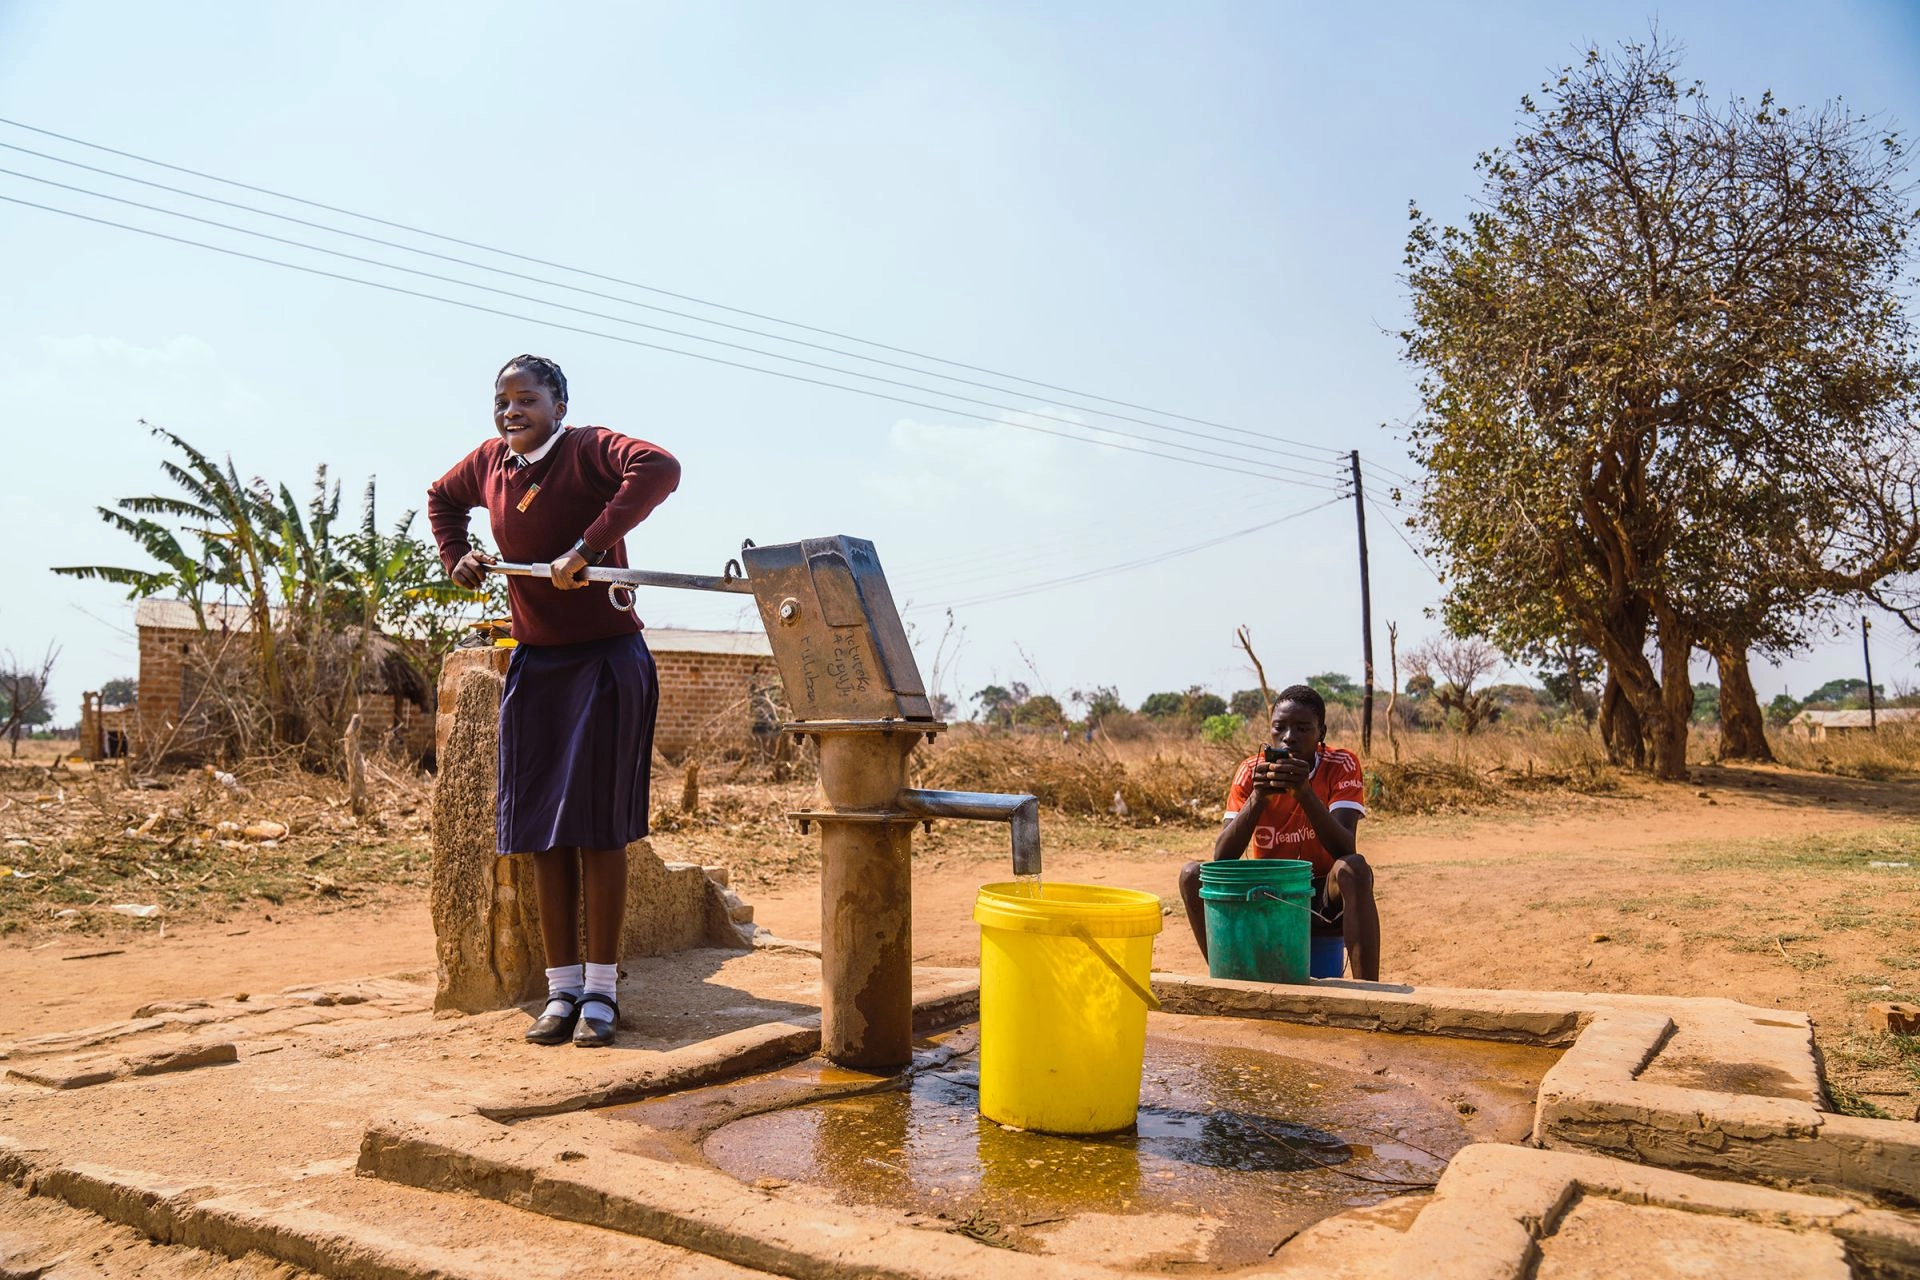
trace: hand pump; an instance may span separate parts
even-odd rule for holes
[[[813,822],[821,826],[822,1045],[828,1057],[843,1065],[869,1069],[907,1066],[912,1057],[911,839],[913,824],[944,817],[1009,823],[1013,871],[1036,876],[1041,868],[1037,798],[1027,795],[920,790],[906,786],[907,760],[914,746],[947,727],[935,717],[872,543],[839,535],[764,547],[748,542],[718,577],[605,567],[585,569],[586,581],[606,584],[615,607],[631,608],[634,587],[651,586],[752,594],[766,629],[793,718],[782,730],[816,742],[824,807],[793,813],[804,833]],[[491,572],[551,578],[549,565],[495,563]]]

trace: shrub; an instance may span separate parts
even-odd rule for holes
[[[1228,713],[1212,715],[1202,721],[1201,730],[1203,739],[1209,743],[1220,744],[1233,740],[1245,726],[1246,720],[1239,714]]]
[[[952,789],[1035,794],[1046,807],[1078,815],[1114,815],[1116,794],[1125,805],[1125,820],[1138,824],[1173,822],[1210,826],[1215,823],[1231,765],[1212,753],[1157,752],[1146,760],[1124,762],[1111,751],[1034,736],[955,733],[936,746],[919,770],[918,785]]]
[[[1382,812],[1423,813],[1464,811],[1484,807],[1497,801],[1501,790],[1467,763],[1434,758],[1407,760],[1401,763],[1374,761],[1368,774],[1368,804]]]

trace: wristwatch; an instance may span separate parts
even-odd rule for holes
[[[583,539],[576,542],[571,550],[581,555],[590,566],[601,566],[609,554],[610,550],[595,551],[589,548]]]

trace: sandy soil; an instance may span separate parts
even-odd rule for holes
[[[80,935],[0,948],[0,1041],[125,1018],[144,1004],[165,999],[277,992],[291,985],[406,972],[432,973],[434,963],[433,933],[424,894],[415,894],[397,904],[320,912],[278,908],[237,912],[225,921],[169,925],[163,937],[156,929],[100,937]]]
[[[1920,903],[1920,781],[1868,782],[1774,769],[1701,768],[1689,787],[1636,783],[1614,796],[1535,798],[1516,810],[1447,818],[1375,818],[1362,827],[1362,849],[1376,866],[1385,936],[1383,978],[1417,984],[1714,995],[1811,1012],[1832,1074],[1859,1104],[1911,1119],[1920,1105],[1920,1062],[1910,1043],[1867,1034],[1868,1003],[1913,998],[1920,987],[1920,939],[1910,927]],[[432,937],[422,895],[411,890],[366,908],[290,903],[212,923],[171,925],[162,939],[152,927],[0,945],[0,1038],[114,1019],[153,999],[276,989],[298,983],[432,967]],[[1211,846],[1207,830],[1107,826],[1047,820],[1047,878],[1128,886],[1160,894],[1172,910],[1155,951],[1159,969],[1204,971],[1173,894],[1179,865]],[[970,908],[979,884],[1003,876],[1003,832],[945,823],[916,841],[915,960],[932,965],[973,965],[978,956]],[[789,938],[818,936],[817,877],[802,870],[747,891],[760,923]],[[726,862],[725,840],[689,832],[659,837],[663,857]],[[778,842],[797,859],[809,843],[795,834]],[[761,841],[756,858],[779,857]]]
[[[1383,924],[1383,979],[1417,984],[1721,996],[1812,1013],[1834,1078],[1895,1118],[1916,1118],[1920,1087],[1915,1062],[1866,1032],[1868,1003],[1913,997],[1920,984],[1920,937],[1911,928],[1920,900],[1919,842],[1920,782],[1873,783],[1775,768],[1699,769],[1691,787],[1636,784],[1616,797],[1569,797],[1514,812],[1454,818],[1383,818],[1363,824],[1360,845],[1375,867]],[[1159,969],[1205,971],[1175,894],[1178,867],[1210,849],[1209,832],[1066,828],[1055,822],[1048,833],[1047,877],[1154,891],[1170,911],[1154,955]],[[936,834],[915,868],[915,960],[940,966],[978,963],[970,908],[980,882],[1000,877],[1001,846],[976,835]],[[816,886],[798,881],[754,896],[758,921],[785,937],[818,935]],[[1871,861],[1911,864],[1873,869]]]

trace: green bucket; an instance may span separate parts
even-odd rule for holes
[[[1312,870],[1309,862],[1278,859],[1239,859],[1201,863],[1200,886],[1207,932],[1209,972],[1212,977],[1278,983],[1304,983],[1309,979]]]

